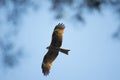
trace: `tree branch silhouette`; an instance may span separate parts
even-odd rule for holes
[[[112,13],[112,10],[119,18],[120,21],[120,0],[49,0],[49,1],[51,4],[50,10],[55,13],[54,17],[57,19],[61,19],[65,17],[63,16],[67,16],[65,15],[70,13],[65,13],[66,7],[70,9],[71,13],[74,13],[68,17],[70,17],[75,19],[79,22],[85,22],[83,14],[87,11],[91,13],[95,12],[93,11],[98,11],[98,13],[104,9],[102,8],[109,7]],[[36,9],[40,4],[39,5],[40,1],[39,2],[36,0],[0,0],[0,29],[2,28],[2,24],[12,23],[14,25],[11,28],[15,30],[13,32],[12,29],[10,33],[6,32],[6,33],[9,37],[9,38],[15,34],[19,31],[19,27],[18,29],[16,29],[17,25],[19,25],[20,20],[22,16],[23,15],[27,12],[29,8]],[[5,65],[6,66],[10,67],[14,67],[17,62],[18,62],[19,56],[18,56],[21,51],[19,50],[14,51],[15,45],[14,47],[15,43],[13,42],[4,40],[6,39],[5,35],[1,32],[0,39],[0,53],[1,53],[3,58],[1,59]],[[112,36],[116,37],[119,37],[120,35],[120,30],[118,27],[118,29],[114,35]],[[5,26],[3,27],[7,27],[9,26]],[[48,0],[43,0],[46,1]],[[9,35],[10,34],[12,35]],[[15,54],[12,54],[13,53]]]

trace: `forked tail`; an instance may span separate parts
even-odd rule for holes
[[[67,53],[71,50],[60,48],[60,52],[65,53],[67,55],[69,54]]]

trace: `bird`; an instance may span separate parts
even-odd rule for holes
[[[43,75],[47,76],[50,72],[50,71],[52,64],[57,57],[60,51],[61,52],[67,55],[69,54],[67,53],[71,50],[62,48],[61,47],[63,39],[63,35],[65,27],[66,26],[62,23],[60,23],[56,25],[53,31],[52,35],[52,39],[50,44],[51,45],[45,48],[48,49],[48,50],[43,59],[42,64],[41,66]]]

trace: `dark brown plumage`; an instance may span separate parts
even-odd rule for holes
[[[50,45],[51,46],[47,47],[48,51],[44,57],[43,60],[41,68],[42,68],[42,72],[44,75],[48,75],[50,71],[53,61],[55,60],[59,53],[59,51],[68,55],[68,51],[71,51],[67,49],[64,49],[60,48],[62,44],[62,40],[65,27],[64,24],[60,24],[59,22],[59,24],[55,26],[52,36],[52,40]]]

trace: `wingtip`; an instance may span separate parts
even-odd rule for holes
[[[43,70],[42,68],[42,72],[44,76],[48,76],[50,72],[49,71],[49,70],[44,68]]]
[[[55,26],[58,27],[60,27],[64,29],[65,27],[66,26],[62,23],[57,23],[59,24]]]
[[[50,68],[51,66],[43,62],[41,68],[42,68],[42,72],[44,76],[48,76],[50,72]]]
[[[44,77],[45,76],[48,76],[49,74],[49,72],[43,72]]]

